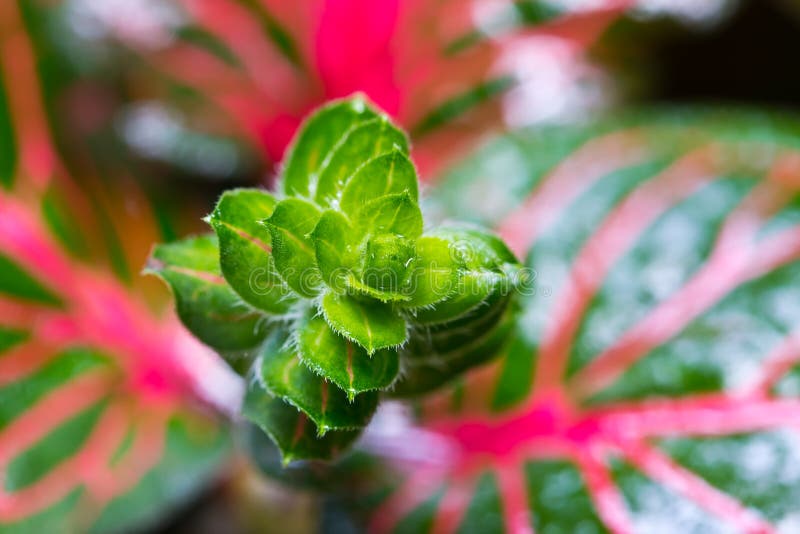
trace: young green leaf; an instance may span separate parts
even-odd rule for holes
[[[336,210],[325,210],[311,234],[311,239],[314,245],[316,260],[324,281],[334,290],[342,291],[345,287],[347,277],[355,263],[356,244],[351,242],[353,231],[346,217]]]
[[[274,197],[265,191],[256,189],[239,189],[225,192],[222,196],[208,220],[218,236],[220,248],[219,260],[222,272],[227,282],[246,302],[259,309],[272,314],[282,314],[287,312],[294,299],[292,293],[279,276],[272,258],[272,239],[269,230],[259,222],[271,215],[277,202]]]
[[[309,236],[314,229],[321,215],[320,210],[312,203],[296,198],[290,198],[278,202],[271,216],[264,221],[272,236],[272,253],[277,271],[286,283],[299,294],[309,298],[315,296],[321,279],[316,263],[314,244]]]
[[[456,289],[445,299],[432,305],[414,311],[414,323],[418,325],[426,325],[441,324],[461,318],[486,302],[494,292],[500,289],[503,281],[502,274],[466,271],[459,273]]]
[[[353,217],[354,223],[360,235],[395,234],[410,239],[418,238],[422,233],[423,224],[422,215],[419,207],[408,192],[387,195],[374,200],[363,206]]]
[[[297,355],[278,336],[276,340],[267,343],[260,359],[260,377],[269,392],[273,395],[281,398],[306,414],[317,426],[319,436],[323,436],[328,430],[347,430],[363,428],[368,423],[377,407],[378,396],[376,392],[365,393],[350,401],[342,389],[330,384],[327,380],[305,366]]]
[[[401,150],[395,150],[390,153],[374,158],[362,166],[347,182],[343,190],[340,202],[340,208],[346,213],[355,213],[370,201],[386,195],[407,192],[414,201],[418,201],[418,187],[416,171],[413,164]]]
[[[405,365],[402,379],[398,380],[392,391],[394,397],[411,397],[428,393],[459,377],[462,372],[485,362],[499,355],[505,344],[509,342],[515,323],[516,311],[514,307],[508,305],[501,314],[490,319],[488,326],[481,325],[478,320],[476,326],[459,328],[465,333],[459,338],[455,337],[448,340],[450,329],[443,329],[441,339],[432,339],[428,336],[413,336],[411,342],[401,350]]]
[[[371,300],[329,292],[323,297],[321,308],[326,321],[334,331],[359,344],[371,355],[378,349],[400,346],[407,340],[406,322],[393,308],[392,305]]]
[[[321,167],[315,193],[315,200],[322,205],[327,205],[339,196],[346,182],[365,163],[376,157],[394,150],[408,153],[408,144],[405,135],[390,123],[388,117],[382,117],[362,124],[345,133],[341,140],[332,151]]]
[[[273,396],[265,389],[257,377],[253,376],[249,379],[241,413],[266,433],[280,449],[284,465],[295,460],[331,459],[354,442],[360,433],[358,430],[331,431],[322,436],[317,436],[317,427],[305,414],[281,399]]]
[[[441,238],[429,236],[425,236],[417,240],[416,245],[417,257],[413,266],[407,289],[410,300],[401,304],[408,308],[417,308],[429,306],[443,300],[452,295],[457,287],[458,277],[458,265],[455,259],[449,242]]]
[[[186,327],[200,340],[224,354],[252,349],[263,341],[269,329],[268,325],[263,315],[247,306],[231,289],[222,277],[218,263],[219,251],[216,237],[208,235],[191,238],[178,242],[155,246],[145,272],[155,274],[164,280],[171,288],[175,297],[178,315]]]
[[[393,383],[399,372],[399,360],[397,351],[392,349],[382,349],[369,356],[363,348],[334,332],[322,317],[313,317],[305,320],[300,326],[298,337],[299,354],[304,363],[309,367],[344,390],[352,402],[356,395],[366,391],[385,389]]]
[[[370,286],[365,283],[356,275],[351,273],[347,277],[345,281],[350,294],[360,295],[376,299],[383,303],[397,302],[410,300],[408,296],[398,292],[380,290]]]
[[[401,290],[407,283],[410,269],[415,257],[415,242],[389,233],[372,237],[367,243],[364,258],[362,272],[362,281],[371,288],[390,294],[399,294]]]
[[[346,133],[364,123],[381,117],[367,103],[362,95],[348,100],[337,101],[317,111],[305,122],[290,149],[283,175],[283,190],[286,195],[293,196],[312,197],[311,190],[312,184],[316,184],[316,179],[323,163],[329,158],[331,153],[341,142]]]
[[[450,242],[455,257],[459,259],[467,270],[489,270],[501,271],[504,264],[517,264],[518,260],[499,237],[481,227],[464,225],[464,226],[438,228],[429,234],[441,238]]]

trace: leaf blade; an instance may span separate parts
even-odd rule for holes
[[[368,423],[377,407],[377,396],[374,392],[361,395],[350,401],[344,391],[330,384],[323,378],[306,367],[296,352],[283,345],[284,341],[277,338],[267,343],[262,353],[260,367],[257,371],[266,388],[272,395],[280,398],[305,413],[317,427],[319,436],[324,436],[329,430],[360,430]]]
[[[175,296],[178,315],[186,327],[199,339],[224,355],[230,354],[233,359],[241,352],[253,350],[266,338],[269,328],[262,315],[244,304],[223,279],[218,264],[218,247],[216,237],[209,235],[190,238],[183,241],[154,247],[146,272],[157,275],[167,283]]]
[[[354,297],[329,292],[324,295],[321,305],[321,310],[326,321],[334,331],[355,342],[365,349],[368,354],[373,354],[376,350],[398,346],[404,343],[408,337],[405,320],[393,309],[391,305],[373,301],[359,300]]]
[[[311,203],[297,198],[289,198],[279,202],[270,217],[264,221],[272,237],[272,254],[277,272],[292,290],[305,297],[314,297],[322,280],[316,264],[314,245],[310,237],[321,216],[321,212],[318,207]]]
[[[298,343],[300,357],[307,366],[335,384],[347,394],[350,401],[357,395],[367,391],[386,389],[392,385],[399,372],[399,358],[396,350],[382,349],[369,356],[365,350],[332,331],[326,322],[320,316],[306,319],[300,329]]]
[[[238,189],[225,192],[218,202],[208,221],[216,233],[219,241],[220,253],[219,257],[221,272],[234,291],[246,302],[256,308],[271,314],[282,314],[287,312],[294,300],[291,292],[283,283],[277,272],[272,255],[272,239],[270,230],[258,222],[271,216],[278,201],[267,192],[255,189]]]

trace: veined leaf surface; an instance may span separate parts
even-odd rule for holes
[[[90,269],[71,258],[27,205],[4,194],[0,196],[0,253],[14,258],[14,265],[46,292],[10,291],[1,288],[18,286],[18,271],[0,270],[0,444],[0,466],[5,475],[0,497],[0,531],[19,532],[87,531],[100,532],[144,528],[161,520],[167,511],[183,503],[214,476],[229,447],[229,440],[216,419],[194,409],[188,395],[188,377],[181,366],[184,358],[192,358],[193,365],[208,366],[211,351],[192,339],[173,317],[155,318],[120,282],[102,271]],[[54,294],[58,304],[41,297]]]
[[[800,245],[798,172],[800,123],[792,118],[747,113],[675,110],[622,117],[586,127],[561,127],[497,138],[441,180],[432,199],[450,217],[491,224],[536,274],[534,287],[520,299],[522,308],[504,341],[503,358],[470,373],[465,380],[422,404],[420,430],[447,445],[447,460],[409,471],[405,480],[374,514],[373,530],[469,531],[479,516],[483,532],[650,532],[656,527],[673,531],[734,532],[791,532],[800,511],[798,502],[800,443],[795,424],[800,416],[800,360],[798,356]]]
[[[344,389],[329,383],[327,379],[308,368],[292,348],[286,345],[286,337],[277,336],[266,344],[262,352],[260,364],[256,369],[259,379],[273,396],[279,397],[307,415],[317,427],[319,436],[322,436],[330,430],[357,430],[363,428],[369,421],[377,406],[378,397],[376,392],[363,394],[354,399],[348,398]]]
[[[313,317],[304,322],[298,334],[299,356],[308,367],[335,384],[345,392],[351,400],[358,394],[368,391],[385,389],[393,383],[400,371],[397,350],[383,349],[370,355],[359,345],[334,332],[322,317]]]
[[[217,234],[220,252],[219,261],[221,270],[226,280],[238,295],[250,305],[265,312],[275,314],[285,313],[294,300],[291,291],[282,281],[276,270],[271,254],[272,250],[271,236],[269,230],[259,223],[271,215],[277,202],[273,196],[265,191],[254,189],[241,189],[224,192],[208,220]]]
[[[235,355],[255,348],[265,339],[269,326],[264,316],[244,303],[225,282],[219,269],[219,250],[216,236],[211,235],[190,238],[179,242],[155,246],[147,270],[163,278],[171,287],[175,297],[178,314],[184,324],[199,339],[221,353]]]

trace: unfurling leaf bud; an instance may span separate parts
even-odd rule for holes
[[[518,261],[498,237],[478,227],[455,227],[423,231],[416,172],[408,156],[406,135],[358,96],[326,106],[310,117],[293,143],[283,172],[281,192],[274,195],[258,189],[225,192],[208,220],[218,237],[202,237],[159,247],[155,252],[164,279],[172,286],[181,317],[189,329],[247,373],[249,384],[243,412],[275,441],[286,459],[330,458],[354,440],[373,415],[382,392],[403,396],[424,394],[456,378],[463,371],[494,356],[505,338],[514,312],[511,289],[518,279]],[[187,285],[180,276],[189,269],[203,273]]]

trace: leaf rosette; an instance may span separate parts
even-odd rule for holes
[[[424,394],[456,378],[461,372],[494,356],[503,340],[520,264],[500,239],[482,228],[467,226],[426,229],[420,207],[418,179],[405,134],[359,96],[322,107],[304,125],[290,148],[277,194],[253,188],[226,191],[207,220],[217,234],[158,247],[154,254],[163,269],[162,277],[172,286],[183,322],[197,337],[214,348],[249,379],[243,414],[266,432],[277,444],[285,460],[331,457],[354,440],[369,421],[384,391],[400,397]]]

